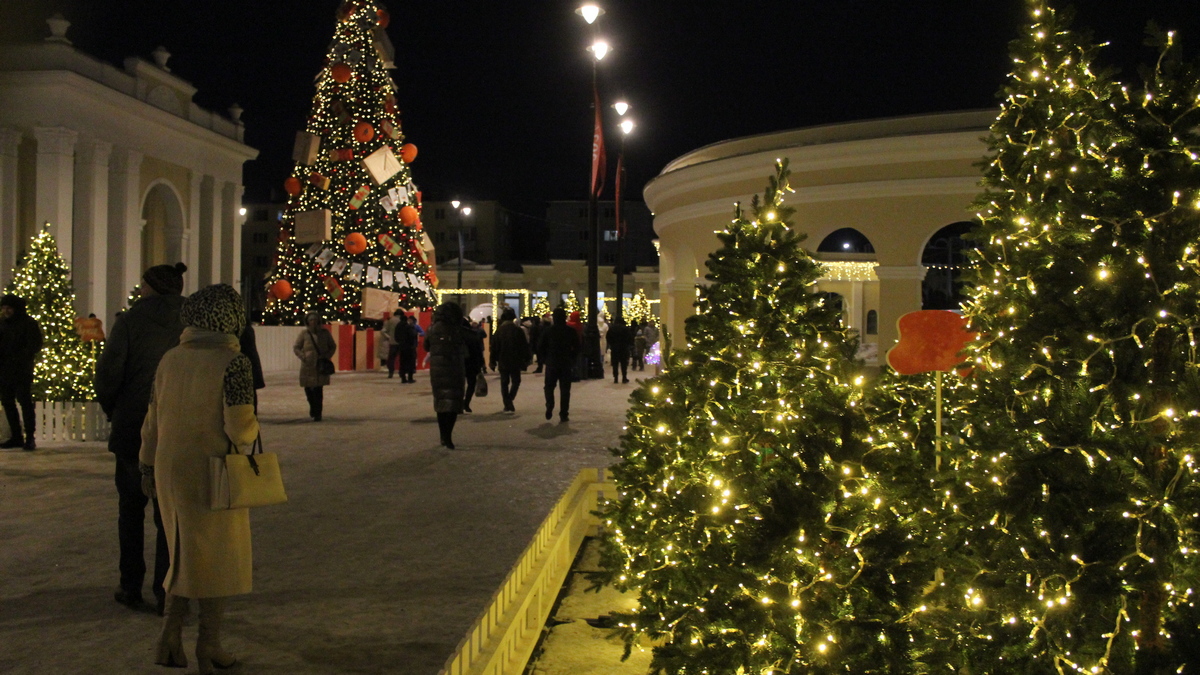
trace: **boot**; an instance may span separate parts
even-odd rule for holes
[[[225,598],[204,598],[198,600],[199,610],[199,622],[196,652],[198,671],[201,675],[212,675],[214,666],[221,669],[229,668],[237,664],[237,659],[222,648],[220,642],[220,630],[225,604]]]
[[[188,613],[189,603],[189,598],[167,594],[165,599],[163,628],[158,642],[155,663],[166,667],[187,668],[187,661],[182,644],[182,627]]]

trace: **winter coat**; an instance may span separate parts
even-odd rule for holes
[[[529,344],[524,331],[511,320],[506,320],[501,322],[492,338],[490,364],[494,370],[497,366],[504,372],[522,371],[530,364],[532,357]]]
[[[317,358],[332,358],[336,351],[336,345],[329,331],[323,327],[318,326],[315,333],[310,331],[306,328],[299,334],[294,345],[294,352],[301,362],[299,374],[299,385],[307,388],[327,386],[330,382],[330,376],[319,374],[316,368]]]
[[[430,380],[433,392],[435,413],[462,413],[465,393],[466,365],[467,350],[460,318],[444,316],[439,305],[439,310],[434,313],[434,322],[427,332],[425,340],[425,348],[429,353]]]
[[[184,298],[176,295],[152,295],[143,297],[117,319],[97,363],[95,377],[95,389],[98,403],[112,422],[107,448],[125,462],[136,462],[141,444],[141,429],[147,412],[156,371],[164,354],[179,344],[179,339],[184,327],[179,317]]]
[[[469,373],[477,373],[483,370],[485,365],[484,344],[485,332],[480,328],[473,327],[464,321],[463,325],[464,337],[466,348],[465,370]]]
[[[574,329],[581,340],[584,332],[584,326],[581,321],[580,314],[578,311],[571,312],[567,321],[566,325]]]
[[[392,344],[395,344],[394,337],[396,328],[403,320],[406,324],[408,319],[393,315],[383,322],[379,335],[379,341],[380,345],[377,351],[381,355],[386,356]]]
[[[43,334],[38,322],[27,314],[24,308],[15,308],[12,317],[0,322],[0,393],[12,391],[23,383],[27,386],[33,379],[38,354],[43,345]]]
[[[607,337],[607,345],[612,354],[613,360],[621,360],[629,358],[632,346],[633,340],[631,331],[629,327],[620,324],[610,327]]]
[[[240,347],[240,351],[248,357],[251,363],[254,389],[261,389],[266,387],[265,379],[260,356],[257,350],[256,341],[256,336],[252,324],[247,323],[239,338]]]
[[[397,325],[397,331],[395,335],[396,344],[398,345],[401,353],[408,354],[415,354],[418,344],[418,333],[419,327],[407,321],[405,321]]]
[[[545,329],[542,336],[542,346],[544,350],[544,363],[559,369],[569,369],[574,367],[580,348],[581,340],[578,332],[568,324],[560,324],[556,323]]]
[[[164,585],[167,593],[190,598],[209,598],[249,593],[252,588],[251,536],[248,509],[216,511],[210,510],[209,459],[226,455],[230,441],[246,453],[260,431],[252,406],[253,389],[248,358],[239,352],[238,336],[189,327],[184,330],[179,345],[164,354],[155,376],[153,393],[142,431],[141,463],[154,467],[157,497],[170,552],[170,567]]]

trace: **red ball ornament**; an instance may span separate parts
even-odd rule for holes
[[[416,208],[406,205],[400,209],[399,214],[401,222],[405,225],[410,227],[419,221],[419,213]]]
[[[346,236],[343,243],[346,250],[349,254],[356,255],[365,252],[367,245],[367,240],[363,234],[356,232],[352,232]]]
[[[289,195],[296,196],[300,194],[303,188],[300,180],[295,177],[289,177],[284,182],[284,189]]]
[[[340,83],[345,83],[349,81],[353,74],[352,69],[346,63],[337,63],[331,67],[331,74],[335,82]]]
[[[281,300],[288,300],[293,294],[293,290],[290,282],[285,279],[279,279],[271,285],[270,289],[272,294],[277,298]]]
[[[390,22],[390,16],[388,12],[382,8],[377,9],[378,25],[382,28],[387,28]]]
[[[418,152],[417,146],[411,143],[406,143],[401,148],[401,157],[405,163],[412,163],[417,156]]]
[[[354,126],[353,135],[355,140],[361,143],[369,142],[374,137],[375,131],[371,124],[364,122],[359,122]]]

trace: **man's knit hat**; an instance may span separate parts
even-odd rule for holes
[[[184,263],[180,262],[173,265],[158,265],[148,268],[143,275],[143,281],[156,292],[161,295],[180,295],[183,290],[183,274],[188,269]]]

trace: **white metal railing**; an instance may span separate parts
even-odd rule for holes
[[[615,497],[615,486],[604,469],[585,469],[579,473],[564,495],[552,509],[483,613],[438,675],[522,675],[561,588],[585,537],[595,534],[600,522],[592,513],[604,499]]]

